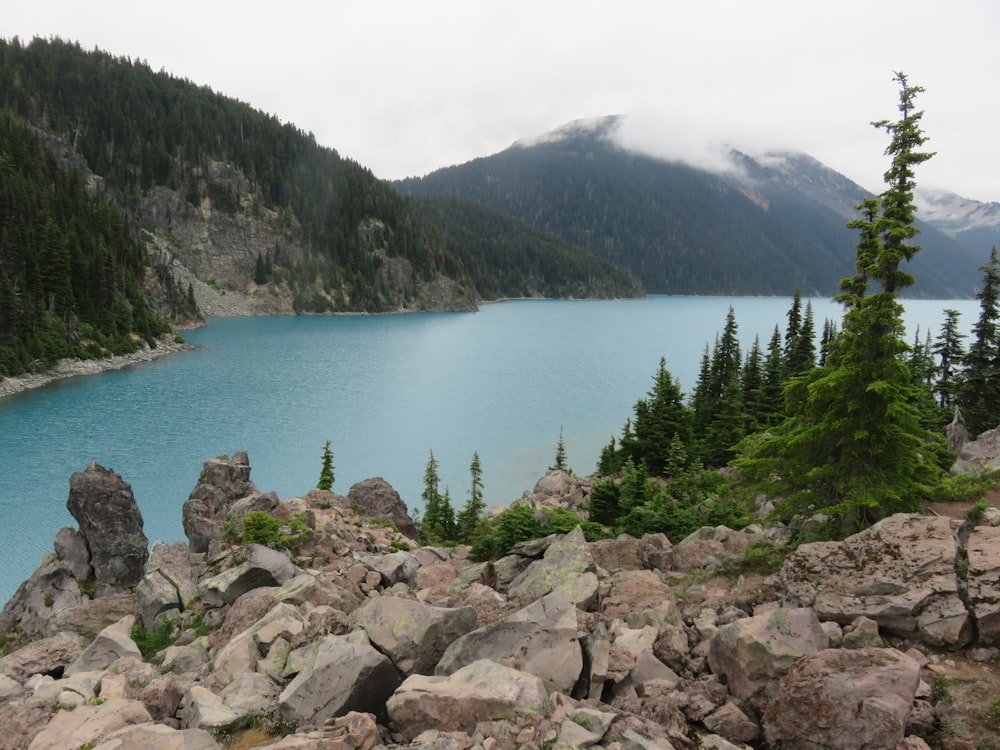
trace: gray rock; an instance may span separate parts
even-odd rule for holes
[[[958,522],[942,517],[898,513],[841,542],[821,542],[802,545],[785,560],[776,582],[788,602],[812,607],[820,618],[848,625],[861,615],[875,620],[882,631],[892,635],[917,639],[931,645],[954,648],[966,645],[972,637],[972,624],[960,593],[956,570]]]
[[[94,747],[117,731],[132,725],[148,723],[152,719],[141,702],[123,699],[112,699],[98,705],[80,705],[71,711],[57,711],[51,720],[35,737],[30,746],[31,750],[65,750],[69,748]]]
[[[559,587],[565,587],[569,592],[578,590],[578,576],[588,573],[594,574],[596,566],[581,528],[577,527],[552,543],[547,548],[542,559],[534,561],[509,584],[509,595],[539,598]],[[574,602],[579,598],[571,595]]]
[[[45,674],[60,673],[82,653],[85,645],[81,637],[73,633],[63,632],[53,636],[34,641],[0,659],[0,674],[4,674],[21,683],[33,674]]]
[[[1000,646],[1000,527],[980,526],[971,531],[967,544],[968,566],[966,577],[969,604],[976,618],[978,637],[980,646]]]
[[[486,659],[530,673],[542,679],[547,689],[570,694],[583,669],[582,648],[578,638],[577,609],[563,591],[557,590],[506,618],[464,635],[450,645],[441,658],[435,671],[440,676],[450,674],[474,662]]]
[[[764,731],[769,746],[779,750],[858,750],[862,748],[894,750],[903,738],[907,719],[918,686],[920,666],[912,658],[892,648],[865,648],[861,649],[825,650],[801,659],[792,666],[783,680],[778,694],[768,705],[764,715]]]
[[[374,646],[387,655],[402,674],[433,674],[435,667],[449,645],[476,627],[477,613],[474,607],[448,608],[435,607],[418,601],[391,596],[382,596],[373,599],[355,613],[356,620],[365,631]]]
[[[206,460],[199,481],[183,505],[182,514],[183,529],[188,538],[191,551],[195,553],[205,553],[209,551],[210,543],[221,538],[225,521],[233,504],[238,500],[258,492],[257,488],[250,480],[251,467],[246,452],[237,452],[231,459],[225,455]]]
[[[54,540],[55,555],[68,566],[78,581],[84,581],[94,575],[91,563],[91,555],[84,537],[79,531],[70,527],[63,527],[58,531]]]
[[[178,730],[162,724],[142,724],[142,725],[126,727],[110,734],[94,750],[164,750],[222,750],[222,746],[217,743],[211,734],[201,729],[192,729]]]
[[[348,501],[359,506],[364,516],[392,522],[398,531],[413,540],[418,540],[418,532],[404,502],[390,484],[379,477],[364,480],[353,485],[348,492]]]
[[[23,581],[0,613],[0,632],[19,630],[29,637],[41,637],[53,634],[52,621],[61,612],[73,609],[86,599],[69,564],[53,555],[47,555],[27,580]]]
[[[500,719],[513,717],[517,712],[542,713],[546,704],[548,693],[542,681],[533,675],[504,666],[489,660],[480,660],[467,665],[447,676],[410,675],[390,697],[386,706],[392,727],[408,742],[424,731],[430,729],[471,732],[484,719]]]
[[[388,658],[373,647],[363,632],[357,631],[347,636],[329,635],[289,656],[289,662],[302,665],[301,670],[284,690],[278,700],[279,712],[283,718],[298,725],[320,725],[332,718],[354,711],[383,715],[386,701],[400,683],[400,677]]]
[[[226,729],[233,726],[243,717],[238,713],[225,705],[220,697],[201,685],[194,685],[188,691],[185,702],[183,725],[186,728],[199,728],[214,732]]]
[[[148,540],[143,532],[143,520],[130,485],[115,473],[93,462],[82,472],[75,472],[70,478],[70,490],[66,507],[78,523],[80,532],[91,554],[91,563],[97,583],[115,587],[134,587],[141,579],[148,554]]]
[[[814,612],[807,608],[792,609],[780,607],[756,616],[742,619],[721,627],[711,641],[708,654],[708,662],[713,673],[728,684],[730,693],[739,700],[748,700],[759,696],[770,698],[777,694],[780,679],[797,659],[817,652],[827,647],[827,637]]]
[[[271,715],[276,711],[277,702],[282,689],[268,676],[259,672],[249,672],[238,676],[228,685],[223,689],[219,695],[225,705],[242,718]]]
[[[130,635],[130,631],[136,619],[130,615],[104,629],[65,670],[64,675],[70,676],[83,672],[98,671],[104,669],[122,657],[132,657],[141,659],[142,655]]]
[[[237,565],[199,583],[198,590],[205,606],[211,608],[233,603],[244,594],[253,589],[279,586],[294,577],[296,573],[295,568],[286,554],[262,545],[252,544],[246,546],[244,562]]]
[[[381,576],[381,582],[383,586],[390,587],[398,583],[408,583],[415,575],[420,566],[418,559],[410,552],[401,551],[387,554],[366,556],[362,560],[364,565]]]
[[[180,542],[170,545],[157,541],[152,546],[143,577],[136,588],[140,617],[145,627],[152,628],[158,617],[165,612],[172,611],[183,612],[198,594],[197,579],[191,563],[189,551],[186,543]]]

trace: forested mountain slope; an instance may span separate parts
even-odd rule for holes
[[[461,197],[508,213],[584,247],[634,273],[650,292],[681,294],[790,294],[797,286],[806,294],[835,294],[838,280],[853,273],[855,235],[844,227],[866,191],[847,179],[803,154],[775,154],[759,161],[735,151],[730,154],[732,169],[716,173],[626,150],[615,144],[617,117],[569,125],[532,142],[517,143],[497,154],[396,183],[402,191],[412,195]],[[975,252],[928,226],[919,239],[924,247],[912,270],[918,281],[912,294],[927,297],[970,297],[977,281],[977,269],[989,251]]]
[[[197,304],[207,314],[474,309],[478,299],[501,296],[561,294],[560,288],[576,296],[633,296],[641,293],[633,279],[582,249],[519,230],[520,252],[539,261],[523,274],[511,274],[508,259],[475,257],[469,232],[454,226],[451,234],[361,165],[316,142],[312,134],[204,87],[150,69],[146,64],[55,39],[24,42],[0,40],[0,109],[9,133],[0,148],[0,165],[32,185],[5,181],[6,194],[20,190],[20,203],[8,199],[2,219],[3,249],[0,258],[1,293],[18,297],[18,310],[4,313],[2,347],[15,347],[22,331],[50,325],[67,331],[59,352],[74,351],[79,301],[106,317],[124,304],[139,321],[126,338],[150,336],[142,311],[148,307],[156,328],[166,327],[156,314],[179,321],[192,315]],[[56,204],[106,201],[120,216],[90,233],[117,232],[130,242],[128,274],[109,295],[91,291],[95,282],[76,270],[102,263],[101,251],[86,241],[66,251],[75,265],[73,301],[66,285],[38,286],[38,268],[48,265],[46,242],[54,235],[72,245],[76,215],[47,210],[51,231],[43,237],[40,227],[25,230],[32,208],[23,202],[45,183],[56,190],[46,198]],[[20,353],[3,368],[9,375],[26,365],[44,367],[51,358]],[[43,145],[42,153],[25,145],[32,137]],[[46,165],[24,162],[29,151]]]

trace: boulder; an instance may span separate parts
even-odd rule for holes
[[[53,636],[34,641],[0,659],[0,674],[4,674],[21,683],[33,674],[61,674],[68,665],[78,658],[83,651],[85,643],[81,637],[73,633],[63,632]]]
[[[248,672],[239,675],[221,691],[219,695],[226,707],[233,711],[241,718],[271,715],[275,710],[281,690],[277,684],[266,675],[259,672]]]
[[[458,638],[446,649],[435,670],[436,675],[449,675],[474,662],[486,659],[527,672],[541,678],[547,689],[570,694],[583,670],[582,648],[578,638],[577,609],[563,591],[557,589],[550,594],[505,618]]]
[[[96,599],[84,599],[78,604],[70,608],[58,610],[49,622],[48,628],[50,632],[69,631],[76,633],[91,641],[105,628],[119,621],[123,617],[135,613],[137,606],[137,597],[131,590],[107,595]]]
[[[640,540],[624,534],[614,539],[602,540],[590,544],[591,553],[599,567],[607,571],[638,570],[644,569],[665,571],[671,568],[672,545],[664,533],[645,534]]]
[[[115,732],[131,725],[144,724],[153,721],[141,702],[127,699],[110,699],[98,705],[79,705],[72,711],[57,711],[52,719],[35,737],[29,746],[31,750],[64,750],[68,748],[95,747]]]
[[[141,659],[142,655],[130,635],[130,630],[136,621],[132,615],[128,615],[116,623],[105,628],[64,671],[65,676],[71,676],[79,673],[103,670],[122,657],[132,657]]]
[[[374,715],[367,713],[349,712],[329,722],[323,728],[310,731],[300,731],[266,745],[267,750],[369,750],[381,745],[381,735]]]
[[[366,556],[362,560],[364,565],[381,576],[380,582],[382,586],[389,587],[399,583],[408,583],[415,575],[420,566],[419,560],[411,552],[400,551],[387,554]]]
[[[381,596],[373,599],[355,613],[358,624],[364,629],[373,645],[388,656],[403,675],[417,674],[433,674],[436,665],[448,646],[460,637],[472,631],[476,627],[477,613],[475,607],[447,608],[435,607],[418,601],[391,596]]]
[[[601,587],[601,612],[608,617],[624,619],[632,628],[640,628],[648,624],[659,626],[667,624],[677,626],[681,625],[681,616],[672,590],[661,578],[659,574],[651,570],[627,570],[615,572]]]
[[[569,593],[580,590],[578,577],[588,573],[593,574],[596,566],[581,528],[578,526],[549,545],[541,559],[533,562],[509,584],[508,591],[511,596],[522,596],[537,599],[560,587],[565,587]],[[585,605],[585,601],[571,594],[574,603]],[[596,576],[592,582],[596,585]]]
[[[141,724],[121,729],[108,735],[94,750],[222,750],[222,746],[218,744],[211,734],[201,729],[192,729],[178,730],[162,724]]]
[[[52,622],[61,612],[73,609],[86,599],[70,565],[53,555],[47,555],[27,580],[23,581],[0,613],[0,632],[19,630],[28,637],[40,637],[53,635]]]
[[[198,593],[197,577],[191,564],[189,551],[186,543],[180,542],[170,545],[157,541],[152,546],[143,577],[136,588],[140,617],[144,625],[149,628],[153,627],[157,617],[165,612],[172,611],[183,612]]]
[[[705,726],[709,731],[733,741],[747,743],[755,741],[760,735],[760,727],[753,721],[733,702],[727,702],[706,716],[702,720]]]
[[[966,547],[968,559],[968,569],[966,576],[968,603],[976,619],[979,645],[984,646],[1000,646],[1000,527],[978,527],[971,531]]]
[[[241,563],[199,583],[198,591],[205,606],[211,608],[233,603],[244,594],[253,589],[279,586],[295,576],[296,570],[287,554],[259,544],[248,544],[245,550],[245,560]]]
[[[894,750],[903,738],[907,719],[919,682],[920,665],[913,659],[895,649],[871,647],[860,649],[829,649],[804,657],[794,664],[784,678],[777,696],[767,706],[763,722],[765,736],[769,745],[777,750],[878,750]]]
[[[408,513],[406,505],[392,486],[380,476],[355,483],[348,492],[348,501],[361,509],[362,515],[393,523],[398,531],[413,540],[417,540],[419,535],[414,523]]]
[[[193,685],[188,691],[185,703],[183,726],[187,728],[198,728],[213,732],[224,730],[235,725],[244,716],[224,704],[222,698],[203,686]]]
[[[712,672],[728,685],[730,693],[739,700],[744,701],[762,696],[765,700],[777,694],[780,679],[797,659],[827,648],[827,636],[814,612],[807,608],[779,608],[748,618],[744,618],[720,627],[710,643],[708,654],[708,662]]]
[[[898,513],[841,542],[821,542],[802,545],[786,559],[776,581],[787,603],[813,607],[821,620],[833,620],[844,627],[861,615],[874,620],[883,632],[901,637],[917,639],[933,646],[955,648],[967,645],[974,630],[962,598],[956,571],[958,522],[947,518]]]
[[[206,460],[198,482],[182,507],[182,523],[191,551],[195,553],[205,553],[209,551],[210,543],[221,538],[223,533],[223,525],[233,504],[238,500],[258,492],[257,488],[250,480],[251,467],[246,452],[237,452],[231,459],[225,455]]]
[[[986,471],[1000,468],[1000,426],[982,433],[974,440],[966,442],[960,449],[957,458],[949,471],[952,476],[967,474],[979,475]]]
[[[130,485],[115,473],[93,462],[82,472],[75,472],[70,478],[70,490],[66,507],[76,520],[91,555],[91,563],[97,583],[117,588],[132,588],[141,580],[148,555],[148,540],[143,532],[143,520]]]
[[[386,700],[400,684],[400,677],[388,658],[373,647],[364,632],[358,631],[345,636],[329,635],[289,655],[289,664],[301,665],[301,669],[282,692],[278,701],[279,714],[286,720],[299,725],[321,725],[330,719],[354,711],[379,715],[384,714]]]
[[[411,675],[395,691],[389,699],[386,706],[391,724],[407,743],[425,730],[456,731],[472,732],[481,720],[510,718],[519,712],[542,714],[546,707],[548,692],[540,678],[488,660],[478,660],[471,663],[446,676]]]

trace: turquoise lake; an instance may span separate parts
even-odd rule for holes
[[[506,505],[531,488],[553,462],[561,428],[569,464],[577,474],[593,473],[601,448],[620,432],[636,401],[648,392],[661,355],[687,394],[693,387],[703,350],[722,328],[730,304],[734,308],[744,352],[758,335],[765,350],[776,323],[784,331],[790,298],[652,297],[626,301],[515,301],[486,305],[478,313],[212,319],[208,326],[185,335],[198,349],[118,371],[66,380],[0,401],[0,600],[6,601],[47,553],[60,526],[77,526],[66,509],[69,476],[95,460],[132,484],[150,540],[182,541],[181,509],[207,457],[247,450],[257,488],[288,498],[306,493],[317,481],[324,441],[331,440],[336,472],[334,491],[345,495],[353,483],[375,475],[387,479],[411,508],[418,504],[430,450],[457,509],[466,502],[472,453],[480,453],[487,505]],[[959,309],[966,334],[979,314],[976,300],[906,301],[908,336],[918,327],[936,336],[946,308]],[[812,299],[817,333],[826,317],[840,322],[841,307],[826,299]]]

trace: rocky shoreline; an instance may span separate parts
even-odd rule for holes
[[[995,508],[966,521],[914,514],[894,516],[844,541],[803,544],[771,571],[759,570],[760,553],[783,539],[782,526],[706,527],[674,545],[662,533],[587,542],[580,530],[519,544],[500,561],[475,562],[466,547],[422,547],[405,505],[390,485],[378,477],[357,483],[345,496],[319,490],[284,500],[253,485],[246,453],[208,459],[182,511],[186,542],[148,544],[132,489],[123,478],[95,463],[71,477],[67,507],[79,526],[60,530],[46,559],[0,612],[0,748],[7,750],[211,750],[221,748],[288,750],[568,750],[581,747],[614,750],[929,750],[996,748],[989,700],[1000,694],[1000,525]],[[592,481],[552,470],[518,501],[542,515],[554,508],[586,510]]]
[[[176,353],[194,349],[194,345],[178,341],[176,334],[168,334],[158,339],[155,349],[142,341],[139,351],[129,354],[113,356],[96,360],[65,359],[59,360],[53,368],[41,373],[32,373],[3,378],[0,382],[0,399],[47,385],[58,380],[83,375],[89,375],[116,370]]]

